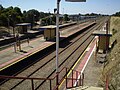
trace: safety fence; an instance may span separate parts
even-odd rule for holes
[[[84,76],[83,72],[82,75],[79,71],[75,70],[72,70],[68,68],[65,67],[63,68],[58,72],[53,76],[55,77],[49,78],[37,78],[25,77],[9,76],[0,75],[0,79],[3,80],[3,79],[7,80],[8,78],[8,80],[15,79],[23,80],[27,80],[30,82],[28,82],[30,86],[29,87],[30,90],[38,90],[36,89],[40,90],[44,90],[42,89],[47,90],[60,90],[60,87],[65,86],[64,88],[66,88],[66,89],[75,87],[79,86],[83,86],[84,82],[83,84],[84,80]],[[47,84],[43,84],[46,86],[39,85],[41,86],[37,85],[36,86],[36,81],[42,82],[42,81],[47,82]],[[36,87],[40,86],[39,87],[39,88]],[[26,88],[25,86],[24,88]]]

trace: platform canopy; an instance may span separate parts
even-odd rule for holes
[[[106,34],[106,31],[94,31],[92,34],[96,36],[112,36],[112,33],[110,32]]]
[[[32,24],[30,23],[18,23],[20,24],[16,24],[16,26],[30,26]]]
[[[39,28],[41,29],[55,29],[57,27],[54,25],[47,25],[49,26],[43,26]]]
[[[66,0],[64,1],[73,2],[86,2],[86,0]]]

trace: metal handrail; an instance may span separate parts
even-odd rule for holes
[[[78,72],[76,74],[76,78],[70,77],[72,78],[68,78],[67,73],[68,75],[67,69],[70,69],[65,67],[61,69],[60,72],[57,73],[53,76],[55,77],[49,78],[39,78],[25,77],[20,77],[12,76],[8,76],[0,75],[0,79],[18,79],[31,80],[31,84],[32,90],[35,90],[34,85],[34,80],[46,80],[47,81],[48,80],[50,84],[50,88],[49,86],[50,90],[57,90],[58,90],[59,86],[65,78],[67,80],[65,81],[69,80],[72,80],[72,84],[74,80],[78,81],[79,80],[83,81],[83,79],[81,79],[81,76],[80,79],[77,78],[79,73],[79,76],[81,73],[80,72],[76,70],[72,70],[72,73],[73,71]],[[59,81],[57,81],[59,82],[55,84],[57,85],[53,87],[53,89],[52,88],[52,83],[51,85],[52,81],[53,80],[58,77],[59,80],[59,75],[65,68],[66,70],[66,72],[65,77],[64,77]],[[68,88],[67,85],[66,86],[66,88]],[[66,81],[66,84],[68,83]],[[73,73],[72,74],[73,77]],[[80,85],[81,85],[81,84],[80,83]]]
[[[22,77],[10,76],[0,75],[0,79],[27,79],[32,80],[30,79],[39,80],[52,80],[54,78],[32,78],[26,77]]]

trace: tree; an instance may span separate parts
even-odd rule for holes
[[[63,19],[65,22],[70,20],[67,14],[64,14],[64,18]]]
[[[113,14],[113,16],[120,16],[120,12],[115,12],[117,13]]]
[[[40,12],[40,18],[44,18],[45,16],[44,12]]]
[[[4,9],[2,5],[0,5],[0,11],[2,11]]]
[[[18,15],[22,17],[23,14],[22,13],[19,7],[15,7],[14,9],[15,13],[16,11]]]
[[[3,14],[0,14],[0,26],[7,26],[7,22],[6,24],[7,21],[7,18],[5,13],[1,13]]]
[[[39,19],[40,14],[39,13],[37,10],[33,9],[32,9],[26,12],[24,17],[25,17],[27,22],[31,23],[31,28],[32,28],[36,20],[37,22]]]
[[[1,4],[0,7],[0,25],[7,26],[8,26],[8,22],[10,26],[14,27],[16,23],[22,22],[23,21],[23,17],[21,16],[23,16],[21,12],[20,8],[16,7],[14,8],[11,6],[7,8],[3,8]]]
[[[27,13],[24,9],[23,14],[23,22],[27,22],[26,17],[27,19],[26,15],[27,17],[26,13]]]

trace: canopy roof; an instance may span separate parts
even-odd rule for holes
[[[109,31],[106,35],[106,31],[94,31],[92,34],[96,36],[112,36],[112,33],[110,32]]]
[[[30,26],[32,24],[30,23],[18,23],[20,24],[16,24],[16,26]]]

